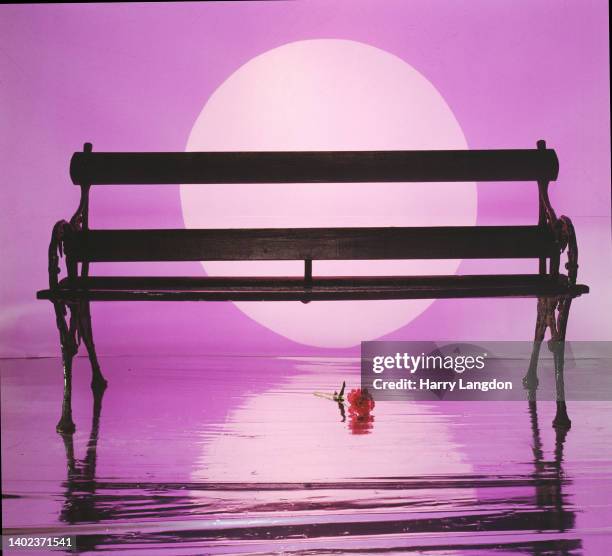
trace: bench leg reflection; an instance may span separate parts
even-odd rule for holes
[[[65,500],[60,516],[60,520],[67,523],[96,522],[109,517],[109,511],[102,508],[96,495],[96,471],[97,449],[103,395],[104,391],[94,392],[94,398],[92,424],[85,457],[81,459],[75,458],[73,439],[73,435],[63,435],[67,466],[67,476]]]
[[[546,529],[558,531],[568,531],[575,527],[576,513],[566,506],[566,496],[563,491],[564,486],[570,482],[563,469],[563,454],[568,428],[555,428],[555,438],[554,455],[552,459],[546,457],[538,423],[537,403],[535,399],[535,391],[530,391],[529,412],[532,431],[533,445],[533,455],[534,471],[532,476],[535,484],[535,500],[536,506],[544,516],[544,521]],[[563,551],[558,554],[570,554],[574,551]],[[538,551],[533,554],[543,554]]]

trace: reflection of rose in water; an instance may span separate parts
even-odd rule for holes
[[[347,400],[349,404],[349,428],[353,434],[368,434],[373,427],[374,417],[371,412],[375,406],[375,403],[367,389],[354,389],[347,395]]]

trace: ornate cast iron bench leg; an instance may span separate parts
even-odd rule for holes
[[[529,369],[523,380],[524,387],[529,390],[530,401],[535,400],[535,392],[538,386],[537,367],[540,349],[547,327],[550,331],[550,338],[548,346],[553,355],[554,360],[557,407],[556,415],[553,421],[553,427],[568,429],[572,426],[568,414],[565,400],[564,377],[565,336],[571,301],[571,297],[548,297],[538,299],[538,312],[535,337]]]
[[[567,323],[571,302],[571,298],[558,298],[557,303],[558,317],[556,321],[554,319],[554,312],[551,324],[551,339],[549,345],[554,356],[557,410],[553,423],[554,428],[567,429],[571,428],[571,421],[568,416],[565,398],[564,381],[564,369],[565,339]]]
[[[534,341],[529,367],[527,372],[523,379],[523,384],[524,388],[533,391],[537,389],[538,385],[537,368],[541,345],[544,338],[546,329],[547,299],[538,297],[536,326],[535,330]]]
[[[93,337],[91,321],[90,304],[88,300],[82,300],[79,305],[79,333],[82,340],[86,347],[91,365],[92,369],[92,376],[91,387],[94,393],[103,392],[107,386],[107,381],[102,374],[95,349]]]
[[[95,397],[100,396],[107,387],[107,381],[102,375],[95,350],[91,327],[91,318],[88,301],[83,301],[67,304],[58,300],[54,304],[57,325],[59,330],[64,376],[64,389],[62,407],[62,414],[56,428],[57,432],[64,434],[71,434],[76,430],[72,418],[71,400],[72,390],[72,365],[74,357],[77,353],[81,339],[85,343],[92,367],[92,380],[91,385]],[[69,323],[66,322],[67,305],[70,312]]]
[[[54,306],[57,326],[59,331],[63,366],[64,380],[64,387],[61,417],[56,427],[57,433],[70,434],[75,431],[75,427],[72,417],[71,399],[72,391],[72,365],[73,359],[78,350],[77,329],[77,323],[75,307],[70,304],[70,314],[69,323],[66,322],[66,304],[62,302],[54,302]]]
[[[572,426],[567,411],[564,386],[564,371],[565,337],[571,301],[571,297],[548,297],[538,299],[538,313],[534,343],[528,372],[523,379],[523,386],[529,390],[529,398],[532,402],[535,398],[535,392],[538,386],[537,367],[541,344],[547,327],[550,331],[550,338],[548,346],[554,357],[557,409],[553,423],[553,427],[568,429]]]
[[[554,235],[558,249],[556,255],[550,258],[550,276],[559,278],[560,255],[567,249],[567,278],[568,294],[563,296],[539,298],[535,337],[529,368],[523,380],[524,387],[528,389],[530,400],[534,400],[538,383],[537,374],[537,365],[541,342],[543,341],[546,328],[550,328],[550,340],[548,345],[554,356],[557,410],[552,425],[558,429],[569,429],[572,425],[567,413],[564,386],[564,370],[565,338],[570,306],[574,293],[571,289],[576,285],[578,265],[578,251],[574,227],[568,216],[557,216],[549,201],[547,181],[538,181],[540,204],[540,214],[539,225],[547,227]],[[540,260],[540,273],[545,273],[545,260]],[[538,142],[538,149],[545,148],[545,142]]]
[[[87,299],[67,302],[60,299],[53,301],[56,317],[56,321],[60,337],[64,377],[64,390],[62,408],[62,415],[56,429],[59,433],[68,434],[75,432],[75,426],[72,419],[71,401],[72,387],[72,363],[82,339],[87,349],[92,368],[92,379],[91,386],[94,394],[105,390],[107,383],[101,372],[94,345],[91,322],[90,305]],[[49,250],[49,285],[51,290],[58,288],[58,277],[60,272],[59,259],[64,255],[66,242],[72,233],[81,228],[81,216],[84,204],[83,198],[79,209],[70,222],[62,221],[57,222],[53,229]],[[69,279],[77,280],[77,267],[75,263],[67,258],[66,263]],[[88,272],[88,265],[84,263],[82,269],[82,277],[86,277]],[[70,313],[69,323],[66,322],[66,310],[68,306]]]
[[[554,321],[554,313],[551,323],[551,334],[554,344],[557,410],[553,426],[559,429],[568,429],[572,426],[567,412],[564,388],[564,363],[566,330],[572,300],[572,296],[568,295],[557,299],[558,320]],[[557,230],[561,251],[567,250],[567,261],[565,265],[567,272],[568,284],[572,286],[576,285],[578,265],[578,251],[575,231],[571,220],[566,216],[561,216],[555,224]]]

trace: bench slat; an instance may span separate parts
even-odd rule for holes
[[[569,295],[573,297],[588,292],[588,287],[581,285],[569,287],[565,275],[557,278],[539,275],[484,275],[452,276],[375,277],[329,277],[313,278],[311,287],[306,287],[303,278],[291,277],[95,277],[77,280],[74,288],[64,279],[56,290],[42,290],[36,295],[41,299],[87,299],[103,301],[135,300],[186,301],[186,300],[233,301],[389,299],[450,298],[483,297],[534,297],[546,295]]]
[[[343,260],[497,258],[535,258],[552,256],[557,250],[552,235],[547,229],[536,226],[471,226],[462,227],[328,228],[262,229],[98,230],[77,233],[67,247],[67,253],[77,261],[136,262],[140,261],[255,260]]]
[[[74,184],[98,185],[103,184],[162,184],[255,183],[374,182],[458,182],[481,181],[553,181],[557,179],[559,165],[555,151],[551,149],[510,149],[504,150],[385,151],[269,152],[162,152],[154,153],[132,152],[76,152],[71,159],[70,174]]]

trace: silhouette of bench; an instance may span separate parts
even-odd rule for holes
[[[71,180],[82,189],[80,203],[72,219],[55,224],[49,249],[49,288],[38,292],[36,297],[53,301],[62,351],[65,385],[62,415],[56,430],[67,434],[75,430],[71,413],[72,360],[82,339],[92,364],[92,387],[96,392],[107,387],[95,353],[90,314],[90,301],[302,301],[493,297],[538,297],[538,308],[533,355],[524,383],[527,388],[536,389],[538,353],[547,328],[556,345],[557,411],[554,426],[569,428],[563,389],[563,348],[571,299],[588,292],[588,286],[576,284],[578,251],[572,222],[565,216],[557,217],[548,199],[548,185],[558,177],[558,162],[555,152],[539,141],[536,149],[510,150],[420,151],[98,153],[87,142],[83,152],[74,153],[70,167]],[[91,230],[88,225],[90,187],[112,184],[190,184],[259,183],[374,182],[468,182],[473,181],[536,181],[539,193],[539,222],[531,226],[490,226],[350,228]],[[312,262],[318,260],[433,259],[538,259],[538,271],[531,274],[509,274],[384,277],[318,277],[313,275]],[[89,275],[89,263],[151,261],[201,261],[304,260],[303,277],[100,277]],[[559,272],[561,254],[567,250],[566,274]],[[67,276],[60,280],[59,260],[64,255]]]

